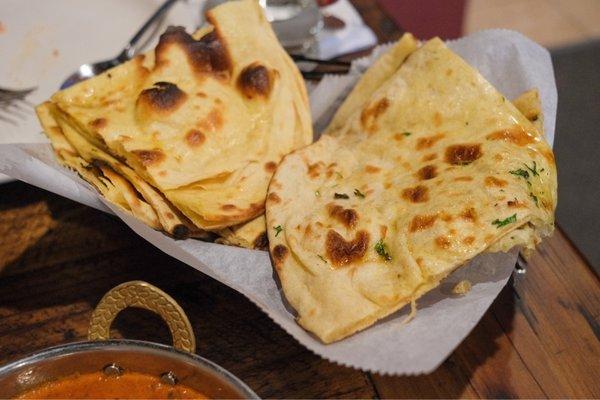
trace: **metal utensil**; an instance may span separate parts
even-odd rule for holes
[[[131,59],[136,53],[138,49],[137,45],[141,40],[149,29],[154,25],[156,29],[161,24],[157,24],[168,10],[174,5],[177,0],[166,0],[155,12],[132,38],[119,55],[111,59],[82,65],[61,84],[60,89],[64,89],[74,84],[99,74],[111,68]]]
[[[18,125],[18,121],[26,118],[27,117],[25,113],[33,108],[33,104],[26,100],[27,96],[37,89],[36,87],[18,90],[9,89],[0,87],[0,121],[3,121],[15,126]]]

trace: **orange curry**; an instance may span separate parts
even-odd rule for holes
[[[95,372],[67,377],[47,383],[19,395],[16,399],[49,399],[58,398],[101,399],[105,398],[120,399],[138,399],[142,398],[157,399],[207,399],[207,397],[195,390],[180,384],[172,385],[162,383],[158,377],[134,372],[127,372],[119,376],[108,376],[101,372]]]

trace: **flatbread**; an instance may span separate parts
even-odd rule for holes
[[[286,298],[297,312],[299,324],[327,343],[341,339],[371,325],[437,286],[442,279],[461,265],[500,242],[505,246],[529,245],[552,232],[556,202],[556,169],[552,152],[542,135],[525,116],[474,69],[436,38],[406,56],[395,71],[375,88],[369,87],[360,106],[340,119],[316,143],[285,156],[271,181],[266,208],[270,252]],[[406,35],[389,51],[394,54],[414,39]],[[349,98],[360,99],[365,86],[359,83]]]
[[[268,240],[266,230],[266,223],[264,214],[250,221],[240,225],[224,229],[217,232],[219,237],[215,242],[225,244],[252,249],[263,250],[268,250]]]
[[[161,37],[155,51],[139,56],[96,77],[54,94],[50,101],[53,106],[50,118],[55,119],[68,142],[78,141],[77,151],[87,152],[88,157],[78,154],[89,163],[98,154],[116,172],[130,182],[147,201],[144,185],[152,188],[187,221],[202,230],[218,230],[246,223],[263,214],[267,187],[276,166],[284,155],[311,142],[312,134],[307,94],[300,72],[279,43],[257,2],[252,0],[231,1],[212,9],[206,15],[208,24],[191,37],[182,28],[170,27]],[[160,211],[155,209],[162,226],[166,224]]]

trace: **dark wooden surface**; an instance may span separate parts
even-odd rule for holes
[[[473,331],[449,358],[431,375],[412,377],[393,377],[368,374],[324,361],[302,347],[241,295],[162,253],[138,237],[116,218],[22,183],[16,182],[0,186],[0,365],[46,347],[85,339],[91,312],[104,293],[117,284],[134,279],[141,279],[156,285],[172,295],[188,313],[198,339],[198,353],[220,364],[241,378],[262,397],[294,398],[309,397],[374,398],[593,397],[600,398],[600,286],[598,277],[560,230],[542,244],[531,261],[526,274],[515,276]],[[167,343],[171,340],[166,326],[154,315],[138,310],[128,310],[119,316],[113,328],[113,336],[150,340]],[[382,42],[398,37],[399,32],[370,0],[353,0]]]

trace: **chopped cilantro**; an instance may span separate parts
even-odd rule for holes
[[[277,235],[284,229],[280,226],[282,225],[279,225],[272,228],[274,229],[276,233],[275,232],[275,237],[279,236]]]
[[[392,259],[391,255],[389,253],[387,246],[383,241],[383,239],[380,239],[375,245],[375,250],[379,256],[380,255],[386,261],[391,261]]]
[[[413,133],[409,132],[403,132],[402,134],[407,137],[411,135]]]
[[[527,180],[532,176],[539,176],[538,170],[537,169],[537,165],[535,161],[533,161],[533,165],[534,166],[530,167],[526,164],[522,164],[524,165],[526,169],[521,168],[508,172],[514,175],[519,176]],[[539,171],[543,171],[543,169]]]
[[[323,262],[328,263],[327,261],[323,256],[319,255],[318,256]]]
[[[533,161],[533,168],[530,168],[526,163],[525,166],[531,172],[533,176],[539,176],[539,174],[537,170],[537,166],[535,161]]]
[[[496,219],[490,224],[498,226],[496,227],[499,228],[500,228],[509,224],[512,223],[516,222],[517,220],[516,214],[513,214],[513,215],[502,220]]]
[[[334,198],[337,199],[349,199],[349,196],[347,194],[343,193],[336,193],[338,192],[334,193]]]
[[[355,189],[354,191],[354,195],[361,198],[365,198],[365,194],[362,193],[359,189]]]
[[[537,206],[539,207],[538,203],[538,199],[536,195],[535,195],[531,192],[530,191],[530,196],[534,201],[536,205]]]
[[[529,174],[526,170],[519,168],[519,169],[511,171],[509,171],[509,173],[514,175],[522,177],[525,179],[529,179]]]

